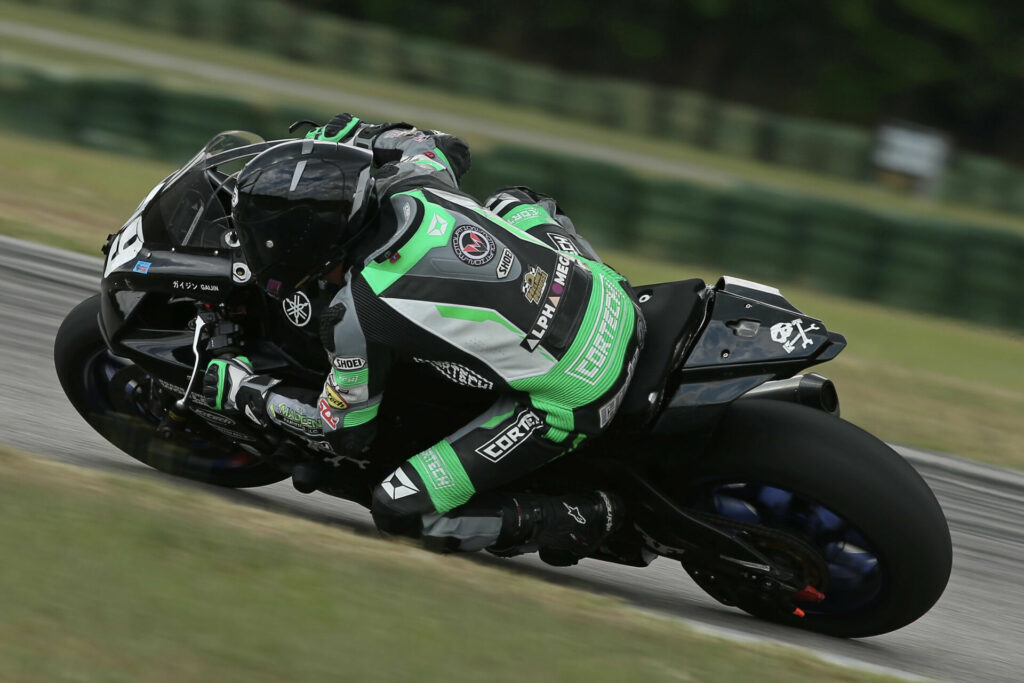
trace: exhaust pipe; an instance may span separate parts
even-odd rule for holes
[[[834,416],[839,417],[840,411],[838,395],[833,382],[827,378],[815,373],[809,373],[782,380],[769,381],[741,395],[740,400],[750,398],[778,400],[800,404],[821,410]]]

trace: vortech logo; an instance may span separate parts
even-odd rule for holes
[[[429,476],[429,483],[435,490],[454,486],[455,482],[445,470],[444,463],[439,454],[432,447],[419,456],[420,461],[427,472]]]
[[[483,377],[466,366],[454,362],[446,361],[437,361],[418,358],[413,358],[416,362],[429,364],[447,379],[450,381],[461,385],[480,389],[489,390],[493,388],[493,382]]]
[[[527,408],[519,413],[514,422],[503,429],[483,445],[475,449],[478,454],[493,462],[497,462],[514,450],[522,443],[535,431],[544,425],[543,420],[536,414]]]
[[[481,266],[490,262],[495,257],[495,245],[491,236],[481,229],[470,225],[457,226],[452,239],[452,247],[457,257],[463,262],[473,266]]]

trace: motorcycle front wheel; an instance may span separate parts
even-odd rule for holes
[[[776,539],[759,548],[775,561],[786,564],[826,596],[821,602],[797,602],[785,609],[767,603],[751,592],[735,591],[702,568],[682,563],[698,584],[712,596],[761,618],[839,637],[865,637],[884,633],[906,626],[927,612],[940,597],[948,581],[952,564],[952,549],[948,525],[934,494],[915,470],[886,444],[854,425],[814,409],[778,401],[752,400],[735,403],[721,422],[713,443],[676,495],[687,508],[784,533],[777,537],[794,539],[791,545]]]
[[[137,460],[167,473],[224,487],[241,488],[267,485],[285,479],[288,474],[222,438],[214,438],[198,433],[186,433],[184,442],[172,443],[158,437],[156,431],[161,415],[155,413],[146,398],[151,379],[142,369],[125,359],[113,355],[106,346],[99,328],[100,297],[96,295],[81,302],[66,316],[59,329],[54,342],[54,359],[57,375],[65,393],[79,414],[98,432],[114,445]]]

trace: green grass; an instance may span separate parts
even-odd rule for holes
[[[358,536],[349,532],[224,501],[193,490],[144,479],[108,475],[45,461],[0,448],[0,544],[7,549],[0,571],[0,680],[33,681],[354,681],[715,681],[881,681],[894,679],[836,667],[784,646],[741,644],[698,634],[682,624],[643,615],[615,601],[449,556],[432,555],[406,545]]]
[[[49,142],[36,136],[0,130],[0,229],[5,234],[73,249],[98,256],[106,234],[117,231],[149,190],[174,169],[166,163],[148,162],[120,155]]]
[[[205,60],[333,89],[338,95],[337,102],[307,102],[320,110],[327,104],[345,110],[344,92],[375,96],[411,106],[442,107],[450,111],[524,129],[532,129],[565,138],[649,154],[666,159],[692,163],[734,175],[740,181],[784,191],[833,199],[869,208],[927,216],[1024,232],[1024,217],[902,195],[861,183],[851,182],[823,175],[732,157],[674,142],[645,138],[497,102],[439,93],[435,89],[365,77],[353,72],[290,61],[257,52],[228,47],[212,41],[192,40],[80,15],[39,8],[0,0],[0,17],[153,50]],[[80,58],[73,50],[41,49],[24,40],[6,38],[1,54],[74,69]],[[80,68],[91,73],[110,67],[121,75],[132,74],[145,79],[181,79],[175,72],[132,65],[122,61],[116,66],[108,59],[85,57]],[[243,82],[216,82],[217,91],[266,98],[268,93]],[[186,81],[194,87],[213,88],[214,82],[190,76]],[[465,135],[476,146],[493,143],[483,135]],[[446,127],[442,121],[416,121],[419,125]],[[372,120],[378,112],[356,112]]]
[[[828,328],[846,335],[850,345],[835,361],[815,369],[835,380],[839,388],[844,417],[887,440],[956,454],[1003,466],[1024,469],[1024,338],[1019,334],[825,295],[797,286],[781,286],[785,295],[805,313],[823,319]],[[0,232],[97,255],[106,235],[119,227],[152,186],[174,169],[168,165],[0,132],[0,205],[4,206]],[[603,250],[604,257],[638,284],[675,280],[698,276],[712,281],[720,274],[647,256]]]

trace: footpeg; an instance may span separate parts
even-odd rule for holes
[[[156,432],[159,437],[165,440],[172,440],[177,432],[184,423],[187,418],[183,415],[179,415],[175,410],[174,405],[167,411],[156,428]]]

